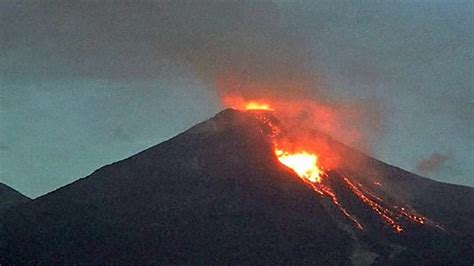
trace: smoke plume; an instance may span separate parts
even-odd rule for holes
[[[439,172],[443,167],[448,160],[452,158],[452,156],[439,153],[435,152],[435,153],[431,154],[428,158],[422,159],[417,162],[416,169],[419,173],[424,174],[433,174]]]
[[[24,2],[18,2],[15,8],[22,11],[22,16],[32,18],[26,22],[14,16],[5,16],[5,20],[11,25],[6,31],[8,38],[1,44],[7,48],[15,48],[27,57],[32,53],[33,59],[41,55],[40,63],[9,66],[10,72],[16,75],[36,75],[36,79],[64,77],[68,75],[96,80],[153,79],[172,72],[170,65],[192,72],[199,79],[208,83],[222,100],[225,107],[227,97],[240,97],[244,99],[266,99],[275,104],[293,121],[310,128],[316,128],[336,137],[345,143],[368,149],[380,135],[382,127],[381,110],[376,103],[366,100],[343,101],[332,89],[315,63],[318,57],[310,48],[306,36],[300,29],[306,25],[287,12],[291,9],[296,12],[303,7],[296,3],[286,3],[282,9],[282,3],[266,1],[198,1],[117,1],[112,5],[95,1],[60,1],[57,5],[43,4],[39,2],[31,6]],[[33,45],[36,50],[26,49]],[[20,38],[22,46],[18,47]]]

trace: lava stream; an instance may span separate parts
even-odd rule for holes
[[[291,153],[278,148],[275,149],[275,154],[280,162],[295,171],[300,178],[316,192],[321,195],[329,197],[335,206],[349,219],[350,219],[359,230],[363,229],[362,224],[341,205],[336,195],[329,186],[322,183],[323,176],[327,176],[320,166],[318,164],[318,158],[315,154],[305,151]]]
[[[280,142],[279,139],[282,132],[280,128],[264,113],[256,113],[255,117],[264,123],[271,131],[269,135],[273,142],[275,155],[280,162],[294,171],[295,171],[298,176],[318,194],[328,197],[341,212],[345,217],[352,221],[359,230],[363,230],[362,224],[342,206],[333,190],[322,182],[323,177],[327,175],[319,165],[318,162],[318,156],[314,153],[303,150],[294,152],[287,151],[284,147],[284,142]],[[245,105],[245,110],[251,111],[253,110],[274,111],[269,105],[263,104],[258,105],[251,102]]]
[[[359,230],[363,230],[363,226],[347,209],[343,207],[337,195],[330,185],[326,180],[328,176],[323,167],[319,163],[318,154],[310,148],[315,146],[311,137],[289,141],[288,140],[282,129],[289,130],[279,126],[273,116],[274,109],[265,101],[253,101],[247,102],[240,98],[227,98],[227,103],[234,108],[253,112],[256,118],[266,125],[267,129],[261,129],[262,133],[266,134],[272,142],[275,156],[279,162],[293,170],[301,179],[305,183],[314,191],[320,195],[329,198],[345,217],[351,221]],[[361,184],[340,174],[343,183],[353,194],[378,215],[383,222],[389,226],[397,233],[401,233],[404,229],[398,221],[402,219],[423,225],[428,222],[432,225],[443,230],[443,228],[412,210],[406,208],[388,204],[380,197],[366,188]],[[374,182],[375,185],[382,187],[382,183]],[[297,147],[294,142],[298,142]]]
[[[344,180],[348,186],[356,196],[360,198],[363,202],[373,209],[384,221],[386,223],[393,228],[395,232],[399,233],[403,231],[403,230],[402,226],[395,221],[391,216],[390,210],[382,207],[382,206],[374,201],[368,197],[356,186],[351,182],[348,178],[344,177]]]

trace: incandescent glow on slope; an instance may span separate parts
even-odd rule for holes
[[[285,165],[292,169],[301,177],[307,179],[311,182],[320,182],[323,171],[319,168],[317,163],[318,159],[316,155],[303,151],[295,153],[291,153],[284,151],[280,149],[275,149],[275,153],[279,161]]]
[[[259,102],[254,101],[250,102],[245,105],[245,109],[248,110],[262,110],[273,111],[269,104],[263,102]]]
[[[331,146],[314,138],[310,130],[305,130],[305,126],[294,121],[284,120],[283,125],[281,120],[275,118],[276,113],[280,114],[280,108],[275,108],[265,100],[246,101],[242,98],[229,97],[223,99],[227,106],[248,111],[257,111],[252,113],[268,130],[261,130],[271,141],[276,159],[283,165],[293,170],[302,181],[323,198],[328,198],[337,209],[359,230],[364,230],[365,227],[346,205],[347,197],[341,198],[341,189],[346,189],[373,212],[379,219],[396,233],[402,233],[406,224],[430,225],[440,230],[445,230],[442,226],[424,217],[412,209],[385,201],[381,196],[374,192],[374,188],[370,186],[366,187],[354,179],[342,174],[337,164],[330,160],[335,156]],[[374,181],[374,186],[383,187],[382,183]],[[286,108],[284,112],[293,112],[291,108]],[[334,186],[338,179],[341,186]]]

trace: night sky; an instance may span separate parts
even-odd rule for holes
[[[222,108],[215,80],[224,73],[235,73],[249,79],[293,78],[301,74],[318,77],[318,84],[307,90],[335,102],[354,101],[370,103],[380,115],[383,121],[372,140],[370,154],[388,163],[439,181],[474,186],[473,126],[474,108],[473,82],[474,6],[473,1],[406,1],[365,4],[331,1],[300,1],[289,3],[282,1],[250,1],[246,2],[206,1],[8,1],[0,1],[0,181],[31,197],[39,196],[87,175],[101,166],[125,158],[171,137],[195,124],[212,116]]]

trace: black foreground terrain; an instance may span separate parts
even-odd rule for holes
[[[317,194],[289,169],[279,163],[275,157],[262,123],[251,114],[229,109],[173,138],[122,161],[102,167],[89,176],[34,200],[10,208],[0,215],[4,226],[0,232],[0,265],[37,264],[225,264],[255,264],[380,265],[392,264],[425,265],[471,265],[474,261],[474,189],[432,181],[378,161],[332,140],[333,145],[350,164],[328,172],[331,185],[340,197],[341,204],[365,226],[359,231],[328,199]],[[343,180],[344,176],[363,185],[391,204],[403,203],[433,221],[442,228],[401,221],[405,231],[397,234],[365,204],[351,193]],[[382,187],[375,186],[371,179],[375,174]]]

